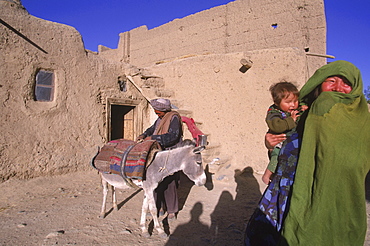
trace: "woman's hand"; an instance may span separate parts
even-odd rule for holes
[[[281,134],[277,135],[269,133],[266,133],[265,138],[265,144],[266,148],[271,149],[272,149],[279,143],[287,139],[285,134]]]

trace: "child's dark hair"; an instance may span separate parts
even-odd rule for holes
[[[271,93],[272,98],[275,104],[278,105],[280,104],[281,100],[287,96],[291,93],[296,96],[298,97],[299,95],[299,91],[295,85],[293,83],[289,82],[278,82],[280,83],[273,84],[269,89],[269,90]]]

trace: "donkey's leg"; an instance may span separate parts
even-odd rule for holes
[[[118,210],[116,195],[116,190],[114,186],[112,186],[112,199],[113,207],[117,212]]]
[[[108,191],[108,182],[102,177],[103,196],[103,201],[101,211],[99,217],[100,219],[101,217],[101,219],[105,217],[106,207],[106,202]]]
[[[150,212],[153,218],[154,226],[158,233],[161,238],[167,238],[167,235],[161,227],[161,226],[158,219],[157,214],[157,210],[156,203],[154,197],[155,196],[149,196],[148,199],[148,203]]]
[[[145,237],[149,237],[150,236],[147,229],[146,224],[146,217],[148,210],[148,208],[152,216],[154,224],[154,227],[158,232],[160,236],[161,237],[166,239],[167,235],[161,227],[158,220],[157,214],[157,210],[154,197],[153,189],[144,188],[144,197],[142,209],[141,219],[140,226],[142,231],[142,235]]]
[[[148,200],[144,189],[144,197],[142,207],[142,211],[141,215],[140,226],[142,231],[142,235],[145,237],[150,237],[150,236],[147,229],[146,224],[146,215],[149,207],[148,206]]]
[[[144,232],[148,232],[145,226],[145,220],[148,209],[149,207],[149,210],[152,216],[154,224],[154,228],[157,230],[160,237],[165,238],[167,237],[167,235],[161,227],[157,216],[157,209],[155,200],[154,195],[154,189],[151,187],[147,187],[143,186],[144,192],[144,197],[142,213],[141,220],[141,228],[144,236]]]

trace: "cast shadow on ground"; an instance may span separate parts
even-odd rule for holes
[[[189,222],[178,226],[175,231],[171,234],[169,239],[166,245],[177,246],[184,245],[209,245],[209,240],[208,236],[209,232],[209,227],[205,224],[202,223],[199,219],[203,211],[203,203],[197,202],[193,207],[190,213],[191,217]]]
[[[178,194],[178,201],[179,213],[182,210],[186,202],[191,190],[194,185],[194,182],[189,179],[181,170],[179,173],[180,179],[177,192]],[[207,165],[204,171],[205,171],[206,177],[206,182],[204,185],[207,189],[208,190],[212,190],[213,188],[213,183],[211,174],[208,169],[208,165]],[[162,225],[166,234],[169,235],[171,231],[167,218],[162,219]],[[149,226],[148,232],[151,234],[154,228],[154,224],[151,222]],[[158,203],[157,206],[158,208]]]
[[[191,211],[191,219],[188,223],[178,226],[175,231],[171,234],[166,246],[181,245],[243,245],[244,231],[246,224],[256,207],[261,195],[259,184],[253,175],[253,170],[250,166],[242,170],[237,169],[234,173],[235,182],[237,183],[235,199],[229,191],[224,190],[220,195],[218,202],[210,216],[211,218],[211,223],[210,227],[201,223],[198,218],[202,214],[203,206],[200,202],[196,203]]]
[[[121,202],[117,205],[118,209],[118,210],[123,206],[131,199],[136,195],[142,191],[144,189],[140,188],[138,189],[136,189],[131,195],[126,198]]]
[[[132,188],[133,193],[118,204],[117,205],[118,210],[120,210],[122,206],[123,206],[130,200],[135,196],[142,191],[142,188],[141,188],[134,190]],[[104,217],[106,217],[111,213],[113,212],[114,208],[112,207],[105,213]],[[107,200],[107,202],[109,198],[110,198],[112,197],[108,197]],[[117,188],[116,193],[118,190]],[[112,187],[109,188],[112,189]],[[106,203],[109,204],[111,203]]]
[[[180,174],[180,181],[178,189],[179,206],[179,210],[180,212],[183,208],[190,192],[192,187],[194,186],[194,182],[192,181],[181,171]],[[208,190],[212,190],[213,188],[212,174],[208,171],[208,164],[205,169],[206,178],[206,182],[204,185],[207,189]]]

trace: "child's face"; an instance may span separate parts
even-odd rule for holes
[[[279,107],[282,111],[291,113],[292,111],[297,109],[298,107],[298,97],[293,94],[294,93],[288,93],[286,97],[281,100]]]

